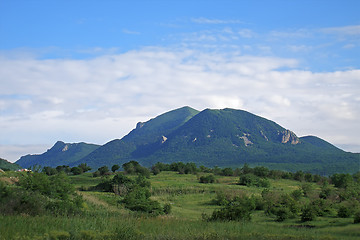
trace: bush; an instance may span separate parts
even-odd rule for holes
[[[81,211],[83,202],[81,196],[76,195],[74,189],[64,172],[48,177],[45,173],[30,173],[23,176],[19,181],[20,188],[8,187],[0,186],[1,199],[0,204],[0,212],[7,215],[16,214],[41,215],[46,213],[57,214],[74,214]]]
[[[307,205],[302,208],[301,219],[302,222],[311,221],[315,219],[316,215],[316,209],[311,205]]]
[[[338,211],[338,212],[337,216],[341,218],[349,218],[351,215],[352,214],[351,209],[344,206],[341,206]]]
[[[148,213],[154,215],[158,215],[162,213],[163,213],[163,209],[161,207],[159,202],[151,200],[150,197],[151,196],[150,191],[146,188],[145,188],[137,186],[125,196],[122,202],[125,204],[125,207],[133,211],[138,211]]]
[[[215,179],[214,175],[209,175],[205,176],[201,176],[199,182],[202,183],[214,183],[215,181]]]
[[[218,210],[215,210],[210,217],[205,217],[206,220],[211,221],[250,221],[251,219],[251,214],[252,212],[255,208],[255,203],[249,198],[245,196],[243,197],[236,197],[230,202],[222,208]]]
[[[164,205],[163,210],[164,214],[166,214],[167,215],[171,213],[172,207],[169,203],[168,203]]]
[[[291,213],[287,207],[279,207],[273,210],[273,211],[276,217],[276,221],[281,222],[287,219],[291,216]]]
[[[300,189],[296,189],[298,190],[295,190],[291,192],[291,196],[296,200],[298,201],[302,197],[303,193]]]
[[[354,216],[354,223],[360,223],[360,211],[357,211]]]
[[[240,176],[238,184],[240,185],[244,185],[250,187],[250,186],[263,187],[267,188],[270,187],[270,183],[267,179],[258,177],[253,174],[245,174]]]

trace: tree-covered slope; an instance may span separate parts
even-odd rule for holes
[[[52,155],[50,150],[41,157],[51,160],[51,166],[67,164],[74,165],[86,163],[95,169],[104,165],[111,166],[115,164],[121,165],[131,160],[135,160],[146,166],[150,166],[158,161],[168,163],[180,161],[185,162],[191,162],[210,167],[216,166],[225,167],[239,167],[246,163],[253,165],[261,165],[276,169],[291,171],[302,170],[327,175],[337,172],[345,172],[354,173],[360,169],[360,155],[346,152],[317,137],[309,136],[298,138],[296,134],[272,121],[245,111],[232,109],[213,110],[207,109],[200,112],[189,107],[183,107],[160,115],[146,122],[137,124],[135,129],[121,139],[113,140],[80,157],[73,158],[74,154],[65,158],[48,158]],[[37,155],[25,156],[19,163],[26,162],[27,166],[35,164],[41,164]],[[65,146],[61,145],[60,149]]]
[[[61,141],[57,141],[55,145],[46,152],[42,154],[32,155],[27,155],[20,158],[16,163],[22,167],[28,168],[35,165],[55,167],[61,165],[65,165],[74,166],[74,162],[76,162],[80,159],[89,154],[99,147],[99,145],[83,143],[65,143]]]
[[[200,112],[189,107],[183,107],[160,115],[146,122],[141,122],[137,123],[136,128],[131,131],[128,135],[124,136],[121,140],[117,139],[109,142],[99,148],[87,156],[79,160],[78,163],[86,162],[89,165],[95,168],[105,165],[120,164],[120,165],[130,160],[139,158],[150,155],[157,151],[162,142],[166,140],[166,136],[181,126],[195,115]]]
[[[16,164],[10,162],[4,159],[0,158],[0,169],[5,170],[16,170],[20,168],[20,166]]]
[[[299,138],[292,132],[280,126],[274,122],[244,111],[231,109],[215,110],[207,109],[198,114],[179,128],[167,136],[167,141],[151,156],[138,159],[146,164],[147,160],[151,163],[158,161],[172,162],[176,161],[193,162],[207,166],[240,166],[245,163],[256,165],[265,165],[275,168],[294,171],[305,169],[303,170],[324,174],[329,174],[329,172],[355,172],[359,164],[359,156],[352,153],[347,153],[339,149],[327,142],[315,137],[307,137]]]

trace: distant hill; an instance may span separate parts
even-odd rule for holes
[[[15,163],[22,167],[27,168],[35,165],[55,167],[61,165],[66,165],[73,166],[73,163],[86,156],[95,150],[99,147],[99,145],[83,143],[65,143],[61,141],[57,141],[53,147],[42,154],[30,155],[23,156]]]
[[[315,136],[298,137],[295,133],[283,127],[272,121],[242,110],[229,109],[215,110],[207,109],[200,112],[189,107],[183,107],[160,115],[146,122],[139,122],[132,131],[121,139],[115,139],[100,147],[94,146],[88,153],[74,157],[73,153],[54,160],[52,152],[59,154],[59,150],[53,149],[58,143],[44,154],[43,159],[51,162],[51,166],[67,164],[71,166],[82,163],[86,163],[94,169],[104,165],[111,166],[115,164],[121,165],[131,160],[135,160],[146,166],[150,166],[158,161],[168,163],[180,161],[185,162],[191,162],[210,167],[242,167],[245,162],[252,166],[259,165],[266,166],[270,168],[291,171],[301,170],[324,175],[328,175],[338,172],[344,172],[353,173],[360,170],[360,154],[346,152]],[[25,156],[27,164],[33,164],[38,155]],[[17,163],[22,166],[24,161],[23,156]],[[61,143],[59,149],[64,148],[64,143]]]
[[[19,166],[19,165],[12,163],[4,159],[0,158],[0,169],[5,170],[16,170],[22,167]]]

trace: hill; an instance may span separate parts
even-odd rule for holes
[[[298,137],[295,133],[283,127],[272,121],[245,111],[227,108],[220,110],[206,109],[200,112],[189,107],[184,107],[167,112],[145,122],[139,122],[133,130],[121,139],[115,139],[101,146],[85,144],[87,151],[72,150],[72,145],[59,142],[52,148],[42,155],[29,155],[21,158],[17,163],[25,167],[37,164],[44,166],[68,165],[73,166],[82,163],[86,163],[94,169],[106,165],[110,167],[115,164],[121,165],[127,161],[135,160],[146,166],[150,166],[158,162],[170,163],[175,162],[192,162],[209,167],[241,167],[245,163],[254,166],[260,165],[275,169],[290,171],[300,170],[323,175],[328,175],[338,172],[353,173],[359,170],[359,164],[360,154],[346,152],[315,136]],[[66,145],[69,151],[63,151]]]
[[[194,162],[198,165],[228,167],[238,167],[246,163],[253,165],[262,165],[272,168],[293,171],[301,170],[326,175],[336,172],[356,172],[359,168],[359,154],[348,153],[319,138],[312,136],[298,137],[292,131],[288,130],[274,122],[245,111],[232,109],[213,110],[209,109],[199,112],[188,107],[184,107],[161,115],[144,123],[138,123],[136,128],[123,138],[111,141],[90,154],[79,161],[87,163],[94,168],[104,165],[122,164],[133,159],[148,167],[158,161],[168,163],[179,161],[186,162]]]
[[[0,169],[5,170],[16,170],[20,168],[20,166],[16,164],[10,162],[4,159],[0,158]]]
[[[61,141],[57,141],[52,148],[48,149],[45,153],[41,154],[29,155],[23,156],[15,163],[22,167],[27,168],[35,165],[55,167],[61,165],[66,165],[73,166],[73,163],[77,161],[85,156],[89,154],[99,147],[99,145],[83,143],[65,143]]]

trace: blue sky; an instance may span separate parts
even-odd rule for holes
[[[357,122],[360,116],[360,32],[359,1],[318,0],[314,1],[188,1],[84,1],[0,0],[0,130],[0,156],[14,162],[23,154],[43,152],[58,140],[73,142],[83,141],[101,144],[128,133],[135,126],[137,121],[145,121],[166,111],[186,105],[199,109],[232,107],[249,111],[275,121],[299,135],[316,135],[348,151],[360,152],[359,126]]]

